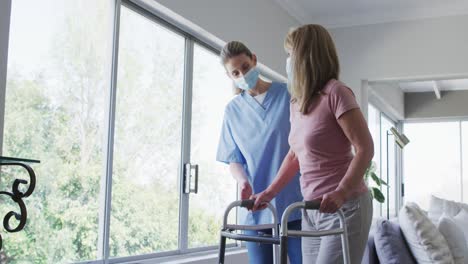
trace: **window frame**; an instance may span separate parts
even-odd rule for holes
[[[9,32],[11,17],[11,0],[6,0],[4,1],[0,1],[0,154],[4,153],[3,152],[3,139],[5,107],[7,75],[8,59],[9,36]]]
[[[191,119],[192,101],[194,50],[194,46],[197,45],[216,55],[220,54],[220,49],[192,34],[163,18],[143,4],[137,1],[127,0],[117,0],[123,6],[143,16],[149,20],[185,38],[184,76],[183,87],[184,92],[183,107],[181,157],[178,177],[179,181],[179,247],[177,250],[141,255],[146,257],[137,259],[144,259],[157,257],[161,257],[200,252],[213,250],[217,248],[217,245],[193,248],[188,248],[189,203],[190,195],[183,192],[183,172],[184,164],[190,163],[191,131],[192,117]],[[271,80],[279,79],[260,68],[261,75]],[[240,243],[229,243],[226,248],[242,248]],[[115,25],[117,33],[120,27],[120,16],[118,21]],[[114,52],[118,53],[118,38],[114,38],[117,47]],[[124,258],[132,261],[134,256],[129,257]],[[122,259],[120,258],[108,258],[111,259]],[[120,13],[120,6],[119,10],[116,14]]]
[[[214,54],[219,54],[220,50],[198,39],[194,36],[184,31],[156,15],[146,8],[135,3],[130,0],[117,0],[115,6],[113,49],[111,96],[111,100],[110,111],[109,147],[113,146],[113,133],[115,125],[116,90],[117,82],[119,37],[120,25],[120,11],[122,7],[126,8],[156,24],[185,39],[184,62],[183,96],[182,117],[182,138],[179,165],[179,169],[177,177],[179,185],[179,212],[178,249],[154,253],[121,257],[109,257],[109,241],[110,233],[104,238],[107,243],[103,245],[104,253],[104,260],[108,260],[109,263],[117,263],[142,260],[208,251],[216,249],[217,245],[194,248],[188,248],[189,205],[190,195],[183,192],[184,170],[184,165],[190,163],[190,159],[192,111],[193,66],[194,62],[194,46],[196,44],[206,49]],[[106,219],[110,219],[111,198],[111,190],[106,193],[106,205],[104,214]],[[112,160],[108,160],[107,179],[106,189],[111,189],[112,189]],[[241,244],[235,243],[229,243],[226,248],[239,248]],[[112,159],[113,149],[109,148],[109,155]],[[110,228],[110,221],[105,226],[106,230]]]
[[[404,133],[405,124],[414,123],[430,123],[453,122],[459,122],[459,137],[461,143],[459,147],[460,169],[461,199],[463,200],[468,195],[464,190],[465,187],[463,181],[464,172],[468,169],[463,166],[463,158],[467,155],[468,151],[463,151],[463,144],[467,139],[463,139],[463,122],[468,122],[468,116],[456,117],[445,117],[427,118],[407,119],[400,121],[396,121],[380,109],[377,104],[371,102],[367,102],[380,112],[379,130],[381,134],[381,119],[382,115],[391,121],[395,123],[397,130]],[[396,147],[396,155],[395,159],[396,163],[396,202],[396,215],[398,216],[399,211],[405,203],[405,190],[404,159],[404,151]],[[380,144],[380,152],[384,151],[383,150],[382,145],[385,139],[380,138],[378,142],[373,142]],[[382,163],[382,154],[380,153],[380,170]],[[385,213],[382,208],[381,217]],[[383,175],[381,171],[379,175]]]
[[[458,122],[459,134],[458,132],[460,143],[459,148],[460,170],[460,178],[461,198],[461,202],[463,202],[464,196],[467,194],[464,194],[464,186],[463,182],[464,170],[466,170],[463,165],[463,158],[467,155],[463,150],[463,141],[464,143],[463,134],[463,123],[468,121],[468,116],[464,116],[460,117],[448,117],[426,118],[421,118],[404,120],[401,125],[403,133],[404,133],[405,124],[429,123],[431,123]],[[401,162],[401,166],[402,176],[404,176],[404,158],[402,153]],[[405,201],[403,195],[401,203],[403,204]],[[404,179],[402,177],[402,183],[404,187]]]
[[[383,138],[382,122],[383,118],[384,118],[391,122],[399,132],[403,132],[402,131],[403,122],[397,121],[383,111],[378,105],[372,102],[368,102],[368,106],[372,106],[378,113],[378,129],[379,137],[378,141],[374,141],[374,144],[379,144],[379,177],[385,180],[387,180],[382,178],[384,173],[387,173],[382,170],[383,164],[388,161],[383,160],[384,147],[387,151],[387,156],[389,152],[387,146],[388,144],[388,148],[395,147],[395,158],[394,156],[395,164],[395,188],[393,191],[395,196],[395,200],[391,201],[395,204],[395,212],[390,212],[390,216],[398,216],[399,211],[403,204],[403,194],[402,190],[403,184],[403,165],[402,150],[396,147],[395,144],[391,144],[391,141],[387,142],[387,138]],[[386,198],[386,202],[378,205],[380,206],[378,217],[385,217],[387,213],[387,208],[384,208],[389,201],[387,195],[386,187],[381,186],[381,190]],[[369,121],[370,116],[367,117]]]
[[[390,201],[390,187],[393,183],[387,182],[388,185],[384,187],[385,191],[384,195],[389,194],[386,198],[386,202],[385,203],[387,206],[386,210],[381,210],[382,213],[381,216],[387,215],[388,214],[387,218],[393,217],[398,215],[399,207],[398,196],[401,186],[398,182],[401,175],[399,175],[398,164],[399,163],[396,144],[391,138],[392,135],[387,131],[382,131],[382,120],[387,119],[400,133],[398,122],[393,119],[383,111],[376,107],[376,109],[380,111],[380,122],[379,126],[380,130],[380,145],[381,143],[380,150],[380,178],[383,174],[382,167],[383,162],[388,163],[386,162],[391,160],[387,157],[390,153],[389,149],[394,147],[394,158],[393,156],[395,162],[394,166],[395,176],[395,189],[391,191],[393,191],[395,196],[395,200]],[[395,203],[395,212],[389,212],[390,202]],[[384,162],[382,158],[384,152],[383,149],[383,143],[385,139],[386,158]],[[389,164],[386,164],[386,169],[385,174],[390,171],[388,168]],[[385,132],[386,136],[385,138],[382,138],[383,132]],[[386,181],[388,179],[382,179]],[[380,189],[383,191],[383,188]],[[394,215],[391,214],[394,213]]]
[[[381,133],[381,110],[372,103],[368,101],[367,108],[367,120],[368,124],[372,121],[370,120],[376,121],[378,120],[377,124],[378,128],[376,131],[370,131],[371,133],[371,137],[373,132],[377,132],[378,134],[378,139],[373,139],[374,141],[374,157],[372,160],[373,163],[376,155],[379,155],[378,166],[378,174],[380,179],[381,177],[381,167],[382,163],[381,159],[382,159],[381,155],[382,149],[381,151],[382,146]],[[382,204],[378,202],[378,217],[382,217]],[[375,115],[371,116],[370,117],[371,112],[372,111],[368,110],[372,108],[376,110]],[[375,147],[378,143],[378,150],[377,152]],[[376,215],[376,211],[372,214]],[[380,187],[381,192],[382,191],[382,187]]]
[[[193,73],[194,45],[198,45],[216,55],[220,52],[222,43],[211,41],[195,30],[189,30],[183,24],[175,22],[167,16],[156,10],[144,1],[134,0],[112,0],[112,12],[113,21],[109,36],[112,40],[111,61],[109,61],[110,71],[109,69],[110,86],[107,92],[106,104],[106,147],[104,151],[105,171],[101,176],[101,186],[99,206],[98,242],[97,259],[85,261],[79,261],[74,263],[122,263],[167,257],[206,252],[211,253],[217,249],[217,245],[193,248],[188,248],[189,202],[189,194],[183,194],[183,165],[190,162],[191,121]],[[120,13],[122,6],[131,10],[164,28],[183,37],[185,42],[183,93],[182,134],[180,166],[178,174],[179,188],[179,222],[178,249],[174,250],[147,254],[122,257],[110,257],[109,248],[111,216],[113,163],[117,84],[120,32]],[[3,135],[4,129],[5,103],[8,57],[9,34],[12,0],[0,1],[0,10],[6,14],[1,16],[2,23],[0,23],[0,155],[2,152]],[[261,75],[273,81],[285,81],[284,77],[263,65],[259,64]],[[241,243],[231,243],[227,245],[227,251],[237,250],[244,247]]]

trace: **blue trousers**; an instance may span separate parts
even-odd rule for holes
[[[246,242],[247,245],[249,262],[251,264],[273,264],[273,246],[270,244],[264,244],[253,242]],[[301,238],[288,238],[288,256],[291,264],[302,264]],[[301,220],[296,220],[288,223],[288,228],[292,230],[301,230]],[[256,231],[245,230],[245,234],[250,235],[267,234],[271,235],[271,229],[266,230]]]

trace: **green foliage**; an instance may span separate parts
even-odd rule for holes
[[[370,172],[370,175],[372,179],[378,186],[387,185],[387,183],[382,179],[377,176],[375,172]]]
[[[371,187],[371,193],[374,199],[381,203],[384,203],[385,202],[385,198],[380,189],[379,189],[375,187]]]
[[[37,175],[37,186],[32,196],[25,199],[28,210],[28,223],[23,231],[11,234],[2,231],[5,246],[0,253],[2,262],[16,264],[25,263],[44,264],[91,260],[98,259],[99,213],[103,191],[101,179],[105,172],[106,128],[107,94],[109,87],[110,40],[106,15],[110,7],[101,4],[106,1],[87,1],[92,10],[80,1],[73,1],[69,3],[67,20],[54,36],[54,45],[47,55],[47,65],[38,65],[34,74],[23,74],[20,68],[9,66],[7,89],[4,142],[4,155],[41,159],[41,164],[33,165]],[[174,81],[174,76],[183,75],[183,51],[174,46],[170,49],[156,45],[149,48],[154,54],[138,54],[139,50],[134,47],[122,47],[120,54],[115,145],[113,168],[111,221],[110,228],[110,255],[116,257],[157,252],[176,249],[178,240],[179,198],[177,180],[178,170],[166,170],[179,160],[181,117],[175,118],[165,113],[181,113],[180,102],[182,81]],[[201,203],[192,203],[189,229],[192,245],[210,245],[216,243],[221,216],[211,211],[207,212]],[[0,184],[3,190],[9,188],[5,184],[14,172],[2,171]],[[164,54],[180,53],[180,62],[164,61]],[[210,207],[220,211],[219,196],[212,193]],[[141,78],[144,70],[158,73],[156,78]],[[204,183],[212,190],[216,190],[222,180]],[[18,210],[10,204],[1,208],[0,215],[5,215],[7,209]],[[149,57],[146,64],[134,58],[143,55]],[[87,14],[93,11],[91,19],[82,19],[78,13]],[[159,119],[154,119],[155,113],[159,113]],[[128,25],[127,31],[136,29]]]
[[[371,187],[371,194],[375,200],[379,202],[380,203],[384,203],[385,201],[385,197],[382,192],[380,188],[384,185],[388,184],[376,174],[376,166],[372,161],[365,173],[364,178],[367,184],[371,184],[368,179],[372,179],[372,183],[376,186]]]

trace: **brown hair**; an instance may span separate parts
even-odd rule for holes
[[[239,41],[231,41],[227,43],[226,43],[220,53],[220,57],[222,65],[223,65],[224,67],[228,60],[236,56],[244,54],[250,58],[253,59],[253,54],[250,50],[246,45]],[[241,89],[237,87],[233,84],[233,89],[235,94],[239,94],[243,91]]]
[[[314,97],[317,96],[330,79],[339,79],[340,66],[335,46],[333,41],[329,33],[323,26],[314,24],[309,24],[290,31],[287,35],[284,44],[285,49],[290,52],[292,67],[293,79],[288,87],[293,102],[298,102],[300,111],[304,114],[307,114]]]

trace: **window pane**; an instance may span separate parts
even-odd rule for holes
[[[189,246],[194,247],[214,245],[219,242],[219,231],[224,210],[228,204],[236,199],[236,183],[230,176],[227,166],[216,161],[216,152],[225,106],[232,97],[232,81],[227,77],[224,69],[221,65],[217,55],[197,45],[194,50],[194,68],[192,115],[191,162],[199,165],[199,189],[197,194],[191,194],[189,213],[190,218],[189,229]],[[235,221],[234,212],[230,220]]]
[[[374,152],[373,163],[375,167],[376,174],[380,176],[381,175],[380,170],[381,164],[380,162],[381,158],[380,151],[381,147],[380,132],[380,111],[373,106],[374,105],[368,104],[368,124],[371,135],[374,142]],[[381,213],[382,208],[381,204],[375,200],[373,202],[373,213],[374,217],[378,217],[382,216],[382,211]],[[370,179],[369,184],[370,187],[378,187]]]
[[[462,161],[463,177],[463,201],[464,203],[468,203],[468,121],[464,121],[463,123],[462,121],[462,155],[463,159]]]
[[[418,203],[423,209],[427,209],[429,204],[429,195],[433,194],[446,199],[460,201],[461,197],[460,176],[460,149],[459,122],[437,122],[432,123],[408,123],[404,125],[405,133],[411,142],[405,147],[404,156],[405,200]]]
[[[115,131],[110,238],[110,254],[114,257],[151,253],[177,249],[178,245],[179,194],[178,179],[181,146],[184,52],[184,38],[174,33],[127,8],[122,6],[121,19]]]
[[[37,175],[37,185],[33,194],[24,200],[28,210],[28,221],[24,230],[17,233],[2,232],[4,245],[1,263],[58,263],[97,259],[100,188],[100,180],[105,171],[106,115],[109,86],[112,25],[112,1],[95,1],[91,0],[75,1],[49,0],[38,1],[14,0],[12,6],[8,66],[4,144],[3,155],[40,159],[42,163],[33,165]],[[1,191],[8,190],[12,182],[8,170],[1,177]],[[18,207],[7,208],[3,195],[0,215],[5,215],[8,210],[18,211]]]
[[[395,141],[394,137],[390,132],[390,128],[395,127],[395,123],[386,117],[387,116],[382,115],[381,120],[381,134],[382,144],[381,148],[382,150],[381,154],[382,158],[382,169],[381,171],[382,179],[388,183],[388,185],[382,187],[382,190],[386,199],[385,203],[383,205],[383,211],[382,215],[387,217],[387,203],[389,206],[389,211],[390,217],[396,216],[396,176]],[[386,159],[388,154],[388,160]]]

